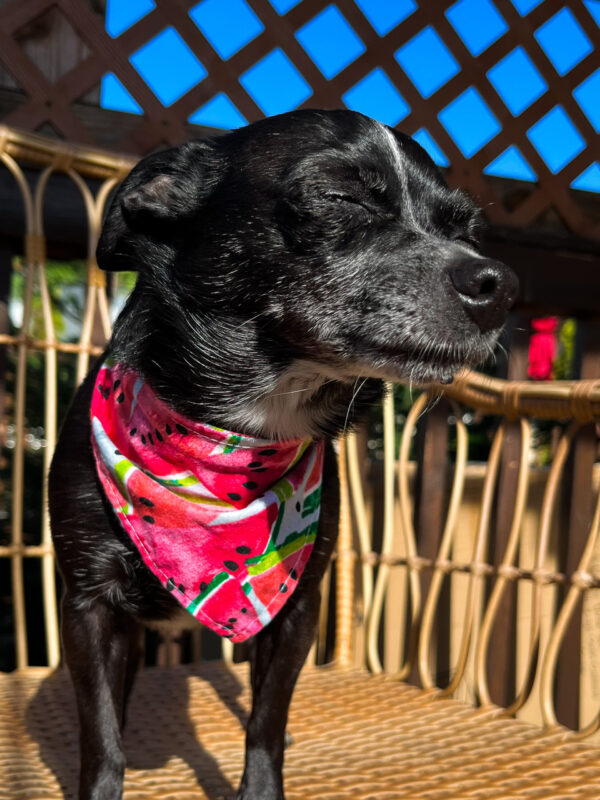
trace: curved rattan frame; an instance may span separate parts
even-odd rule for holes
[[[411,472],[408,456],[410,441],[432,395],[424,392],[414,404],[403,427],[398,460],[394,459],[394,404],[391,384],[384,402],[384,470],[385,508],[381,553],[371,551],[364,487],[359,478],[359,456],[354,435],[348,437],[349,474],[356,520],[363,593],[360,605],[367,610],[367,661],[372,671],[381,673],[380,642],[386,588],[393,568],[407,569],[409,576],[410,614],[407,657],[396,676],[404,680],[416,667],[423,688],[453,696],[464,677],[469,655],[474,652],[476,696],[482,707],[492,707],[486,664],[491,645],[491,635],[507,585],[520,579],[530,584],[531,598],[530,636],[523,679],[505,713],[516,714],[530,698],[539,682],[539,705],[544,726],[551,728],[558,726],[554,688],[558,658],[568,628],[584,593],[600,587],[600,576],[590,573],[590,566],[600,531],[600,492],[597,498],[584,552],[574,573],[567,575],[546,567],[551,531],[569,456],[582,425],[600,418],[600,381],[576,381],[539,384],[498,380],[469,371],[444,391],[452,404],[457,433],[456,455],[445,523],[436,559],[426,559],[419,555],[412,515],[409,487]],[[466,434],[458,404],[500,417],[485,470],[477,528],[470,560],[461,562],[452,558],[452,545],[457,533],[457,514],[463,493],[468,457]],[[533,417],[566,421],[549,468],[541,505],[534,565],[530,570],[518,566],[517,557],[530,481],[529,459]],[[446,687],[438,687],[431,670],[430,659],[442,583],[452,573],[466,573],[469,582],[460,647]],[[519,419],[520,449],[513,514],[507,543],[499,566],[492,566],[485,557],[491,522],[492,503],[498,478],[507,424]],[[541,643],[541,596],[545,585],[559,585],[568,588],[544,647]],[[405,554],[394,553],[393,516],[396,476]],[[433,572],[429,592],[422,598],[419,574],[424,570]],[[577,734],[587,737],[600,728],[600,714]],[[482,592],[484,578],[495,579],[488,600],[483,603]],[[341,619],[355,612],[350,603],[337,611]],[[477,632],[473,622],[478,616]]]

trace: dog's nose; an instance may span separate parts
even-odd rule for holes
[[[519,285],[517,277],[511,269],[499,261],[479,258],[468,258],[454,264],[449,270],[451,281],[466,311],[483,333],[499,327],[503,324],[507,313],[514,303],[517,296]]]

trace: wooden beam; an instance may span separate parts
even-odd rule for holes
[[[484,246],[484,252],[491,257],[497,258],[513,268],[519,277],[520,289],[516,309],[526,309],[532,314],[570,316],[600,314],[600,266],[597,253],[598,249],[595,244],[595,252],[576,251],[566,249],[551,249],[540,244],[527,244],[507,238],[503,241],[487,240]]]

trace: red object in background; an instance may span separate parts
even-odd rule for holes
[[[528,377],[534,380],[552,380],[553,361],[555,356],[555,346],[558,317],[532,319],[532,332],[529,345],[529,354]]]

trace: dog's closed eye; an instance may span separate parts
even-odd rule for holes
[[[464,244],[474,251],[479,252],[480,250],[481,244],[478,238],[473,234],[473,235],[466,233],[461,233],[453,237],[454,241]]]
[[[387,219],[394,218],[393,214],[387,213],[380,209],[376,205],[356,196],[342,192],[331,191],[324,194],[324,198],[334,203],[343,204],[359,207],[368,213],[371,218],[378,217]]]
[[[429,225],[434,233],[452,241],[464,244],[473,250],[479,251],[481,233],[484,227],[481,213],[470,198],[461,191],[455,191],[434,204],[429,221]]]

